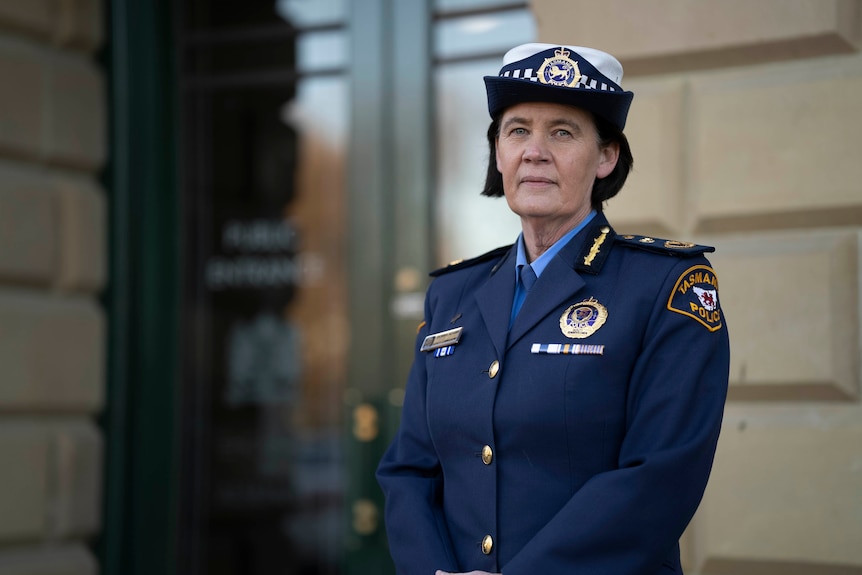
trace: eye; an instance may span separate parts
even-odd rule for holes
[[[561,128],[561,129],[556,130],[556,135],[560,137],[570,137],[572,136],[572,132],[570,130]]]
[[[510,132],[511,135],[516,135],[521,136],[519,135],[524,135],[528,132],[525,128],[521,127],[514,127]]]

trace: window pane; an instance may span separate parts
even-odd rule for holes
[[[525,4],[524,0],[435,0],[434,5],[435,12],[448,12],[481,8],[502,8],[508,6],[517,6]]]
[[[502,54],[512,47],[525,43],[534,41],[536,34],[534,17],[527,9],[494,13],[444,20],[438,23],[434,31],[435,57],[439,59],[468,56],[472,53],[487,54],[497,51]]]
[[[345,22],[347,18],[346,0],[277,0],[276,7],[279,14],[294,25],[301,28],[313,26]]]
[[[526,10],[511,10],[441,21],[434,27],[435,57],[445,62],[435,68],[436,123],[435,128],[437,164],[436,189],[437,248],[442,264],[453,260],[472,256],[514,241],[520,230],[520,221],[509,209],[504,198],[488,198],[480,195],[484,182],[488,158],[488,148],[485,136],[490,121],[483,76],[498,74],[505,51],[519,44],[535,41],[536,27],[531,11]],[[436,0],[437,8],[468,8],[492,4],[500,6],[500,2]],[[448,58],[458,60],[445,63]]]
[[[185,245],[188,267],[184,313],[189,348],[184,357],[184,443],[181,548],[177,572],[186,575],[241,575],[300,574],[337,575],[343,569],[346,472],[343,401],[347,369],[347,321],[344,176],[349,104],[348,79],[345,74],[297,75],[296,71],[347,70],[346,31],[333,28],[296,34],[266,3],[230,10],[214,0],[189,0],[188,11],[199,18],[186,36],[182,73],[193,80],[185,92],[182,119]]]
[[[508,209],[505,199],[481,196],[488,156],[485,134],[490,121],[482,75],[493,75],[499,70],[500,60],[494,59],[443,66],[436,71],[437,121],[436,125],[437,159],[437,249],[441,256],[441,264],[457,259],[469,257],[514,241],[520,229],[517,217]]]
[[[298,38],[297,47],[297,67],[300,72],[305,73],[323,70],[345,69],[347,65],[347,37],[341,30],[340,31],[326,32],[303,34]]]
[[[295,542],[316,560],[316,573],[331,575],[338,572],[343,549],[343,490],[346,484],[342,400],[346,375],[347,339],[338,335],[347,332],[346,264],[343,231],[346,227],[343,207],[345,203],[344,176],[348,127],[348,78],[340,75],[305,79],[298,84],[296,97],[284,111],[285,122],[296,127],[300,135],[299,141],[296,197],[288,209],[288,217],[301,223],[302,249],[300,253],[301,273],[296,305],[289,309],[288,316],[300,329],[303,337],[302,360],[304,371],[302,399],[295,414],[292,480],[300,503],[299,508],[283,525]]]

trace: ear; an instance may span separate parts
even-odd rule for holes
[[[611,174],[615,167],[619,158],[619,152],[620,150],[618,142],[612,142],[600,150],[600,159],[596,175],[596,177],[600,179],[606,177]]]
[[[499,143],[499,137],[496,137],[494,141],[494,146],[495,160],[496,168],[499,173],[502,173],[500,166]]]

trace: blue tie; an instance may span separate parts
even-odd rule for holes
[[[520,267],[519,276],[519,285],[516,291],[515,297],[509,323],[509,329],[513,325],[515,318],[520,310],[529,291],[537,279],[536,273],[528,263]]]
[[[533,286],[537,279],[537,277],[531,265],[527,264],[522,266],[520,274],[520,278],[522,283],[524,287],[525,293],[528,293]]]

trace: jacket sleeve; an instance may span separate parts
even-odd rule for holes
[[[626,408],[626,431],[619,453],[617,468],[592,477],[536,535],[502,569],[503,575],[531,575],[538,573],[640,575],[656,573],[669,558],[701,500],[710,473],[722,419],[729,375],[729,342],[725,322],[716,331],[688,315],[672,311],[669,298],[692,260],[680,260],[670,271],[657,295],[629,384]]]
[[[426,414],[426,389],[427,379],[424,358],[419,350],[431,322],[430,311],[431,289],[425,303],[425,325],[420,329],[416,340],[414,361],[407,382],[400,426],[393,441],[383,456],[377,470],[377,478],[385,496],[385,520],[391,555],[395,563],[397,575],[434,575],[436,569],[451,571],[458,570],[442,510],[442,496],[443,482],[442,469],[429,433]]]

